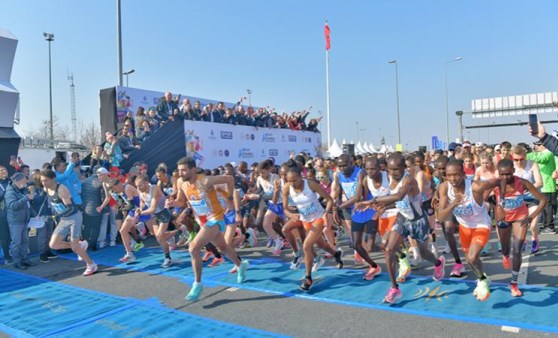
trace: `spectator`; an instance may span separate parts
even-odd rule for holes
[[[7,208],[5,198],[6,191],[8,186],[11,182],[8,176],[8,172],[6,167],[0,165],[0,245],[3,252],[4,262],[7,264],[12,264],[13,262],[10,254],[9,247],[11,240],[7,217]]]
[[[134,125],[135,127],[134,129],[137,133],[137,129],[141,126],[141,123],[147,116],[145,112],[145,108],[141,106],[139,106],[136,112],[136,114],[134,120]]]
[[[544,147],[554,154],[556,156],[558,156],[558,138],[552,135],[547,134],[543,125],[539,121],[538,124],[538,133],[534,135],[533,135],[531,126],[529,124],[529,133],[540,140]]]
[[[556,191],[556,183],[553,177],[554,172],[556,169],[555,157],[553,153],[546,149],[540,141],[535,142],[535,152],[528,153],[525,159],[538,163],[543,182],[543,186],[540,190],[547,201],[547,203],[543,211],[544,221],[543,229],[541,231],[542,234],[555,233],[554,216],[557,208],[556,199],[557,196]]]
[[[124,125],[121,131],[121,135],[118,139],[118,144],[121,150],[124,157],[127,158],[131,152],[132,152],[136,149],[138,149],[141,147],[138,145],[134,145],[132,140],[129,135],[129,130],[130,132],[129,126],[125,125]]]
[[[78,207],[82,205],[81,192],[81,182],[77,174],[74,170],[75,166],[75,162],[72,162],[68,165],[65,161],[55,158],[52,162],[53,168],[56,174],[56,181],[61,184],[65,186],[69,191],[71,195],[72,199],[74,205]]]
[[[142,120],[141,125],[137,130],[136,138],[141,144],[151,136],[151,130],[150,126],[149,121],[145,120]]]
[[[110,167],[110,163],[107,160],[102,145],[98,145],[93,148],[91,155],[89,168],[88,172],[88,176],[92,175],[93,173],[93,168],[97,167],[98,166],[106,167]],[[44,169],[42,170],[46,169],[48,168],[42,168]]]
[[[178,110],[178,106],[176,100],[173,100],[171,92],[165,92],[164,96],[160,99],[157,108],[157,112],[158,118],[160,122],[163,122],[169,119],[169,116],[174,114],[175,110]]]
[[[199,121],[201,120],[201,113],[202,115],[201,105],[200,101],[195,101],[194,104],[193,110],[193,114],[194,120]]]
[[[104,135],[106,135],[106,141],[104,145],[104,151],[107,157],[108,162],[115,167],[119,167],[120,163],[124,158],[116,137],[112,133],[108,132]]]
[[[224,123],[224,117],[226,113],[225,108],[225,106],[223,102],[219,102],[214,110],[211,111],[211,122],[218,123]]]
[[[96,250],[99,237],[100,227],[103,219],[103,215],[95,209],[103,203],[103,189],[102,184],[97,175],[97,172],[94,174],[85,180],[82,185],[83,213],[83,229],[82,238],[86,240],[93,245],[93,250]]]
[[[32,202],[32,213],[34,217],[39,216],[45,218],[45,225],[41,228],[37,228],[37,243],[40,256],[40,261],[44,263],[49,263],[49,256],[53,256],[49,246],[49,242],[53,232],[54,226],[54,222],[52,218],[53,214],[51,210],[50,205],[47,201],[47,196],[43,186],[40,181],[40,171],[33,173],[33,185],[30,186],[35,192]]]
[[[14,263],[14,267],[18,269],[24,270],[36,264],[30,262],[28,258],[29,250],[29,242],[27,225],[31,216],[31,210],[30,203],[33,199],[35,194],[32,188],[28,192],[27,185],[27,178],[21,173],[17,173],[12,177],[12,182],[6,189],[5,199],[7,210],[7,218],[11,236],[10,253]]]
[[[150,109],[148,112],[148,117],[146,118],[149,122],[151,131],[154,132],[160,127],[160,124],[157,118],[156,117],[156,113],[154,109]]]

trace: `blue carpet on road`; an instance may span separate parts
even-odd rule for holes
[[[382,304],[382,300],[390,286],[389,280],[385,272],[371,281],[362,280],[363,270],[324,268],[313,275],[315,283],[310,293],[304,293],[298,290],[304,270],[291,271],[286,262],[273,258],[252,259],[245,284],[236,284],[236,275],[227,273],[233,264],[227,263],[212,269],[204,269],[203,281],[206,286],[219,285],[319,301],[385,310],[441,318],[497,325],[506,325],[558,333],[558,322],[553,319],[558,310],[558,288],[521,286],[525,296],[518,298],[511,297],[508,285],[496,284],[491,286],[492,295],[486,302],[478,302],[472,294],[476,284],[470,281],[444,279],[438,283],[427,277],[412,277],[400,286],[404,296],[394,305]],[[122,254],[122,248],[116,247],[90,253],[95,261],[101,264],[126,269],[143,271],[179,278],[189,284],[192,280],[192,271],[187,252],[173,252],[173,257],[180,259],[180,264],[167,270],[159,267],[162,256],[160,249],[144,249],[137,254],[138,260],[133,264],[128,265],[119,263],[118,259]]]
[[[152,300],[144,301],[123,298],[79,288],[6,270],[0,268],[0,331],[18,337],[92,337],[121,336],[206,337],[279,337],[276,334],[200,317],[164,307]]]

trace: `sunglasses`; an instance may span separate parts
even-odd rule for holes
[[[525,158],[523,157],[521,158],[513,158],[513,161],[519,162],[523,160],[525,160]]]
[[[317,176],[316,179],[322,181],[326,179],[326,176]]]

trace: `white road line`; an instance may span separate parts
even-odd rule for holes
[[[501,329],[501,331],[505,332],[514,333],[518,333],[520,332],[520,328],[511,326],[502,326]]]
[[[229,292],[234,292],[239,290],[239,288],[234,287],[230,287],[226,289],[225,290]]]
[[[528,271],[529,267],[530,257],[531,259],[532,254],[530,254],[525,256],[524,255],[523,259],[518,278],[518,284],[527,284]]]

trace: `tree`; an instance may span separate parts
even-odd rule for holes
[[[41,139],[50,140],[50,120],[42,120],[39,127],[28,130],[24,132],[26,136],[31,137],[35,139]],[[68,125],[61,125],[57,116],[53,116],[53,132],[55,141],[66,141],[70,140],[71,131]]]
[[[101,141],[101,130],[99,126],[92,121],[89,124],[85,125],[80,120],[79,127],[79,143],[84,146],[91,150],[92,150],[95,145],[100,145]]]

